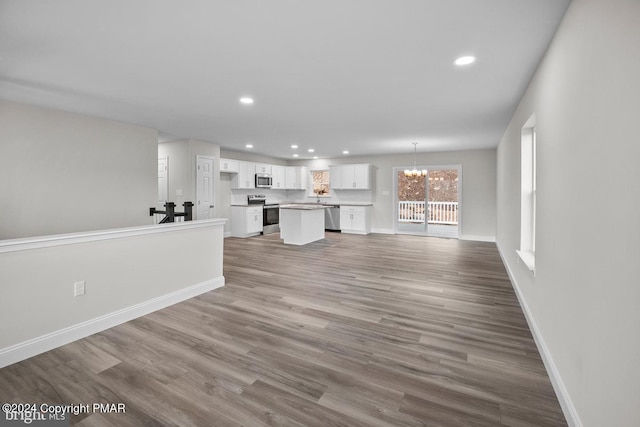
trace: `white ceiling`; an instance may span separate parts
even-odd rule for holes
[[[245,144],[253,143],[253,152],[291,159],[291,144],[299,145],[300,158],[310,158],[307,148],[315,148],[319,157],[339,157],[346,148],[353,155],[413,152],[412,142],[418,142],[418,151],[452,150],[495,147],[568,6],[569,0],[91,0],[0,0],[0,98],[88,114],[156,128],[164,134],[215,142],[228,149],[245,150]],[[478,62],[462,69],[452,64],[462,54],[476,55]],[[256,100],[252,106],[241,105],[237,100],[247,94]]]

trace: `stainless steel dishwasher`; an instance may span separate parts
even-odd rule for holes
[[[332,206],[325,209],[325,230],[334,231],[340,231],[340,206]]]

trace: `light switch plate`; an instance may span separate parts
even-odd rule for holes
[[[85,281],[74,282],[74,296],[80,296],[85,295],[86,288],[86,284]]]

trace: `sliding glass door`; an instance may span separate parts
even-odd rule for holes
[[[460,166],[446,167],[421,167],[416,169],[426,171],[426,175],[405,175],[404,168],[394,168],[395,192],[395,231],[400,234],[410,234],[441,237],[458,238],[459,234],[459,220],[461,212],[459,200]]]

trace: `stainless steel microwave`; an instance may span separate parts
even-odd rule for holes
[[[260,173],[256,173],[255,176],[255,187],[258,188],[271,188],[272,186],[272,176],[269,174]]]

